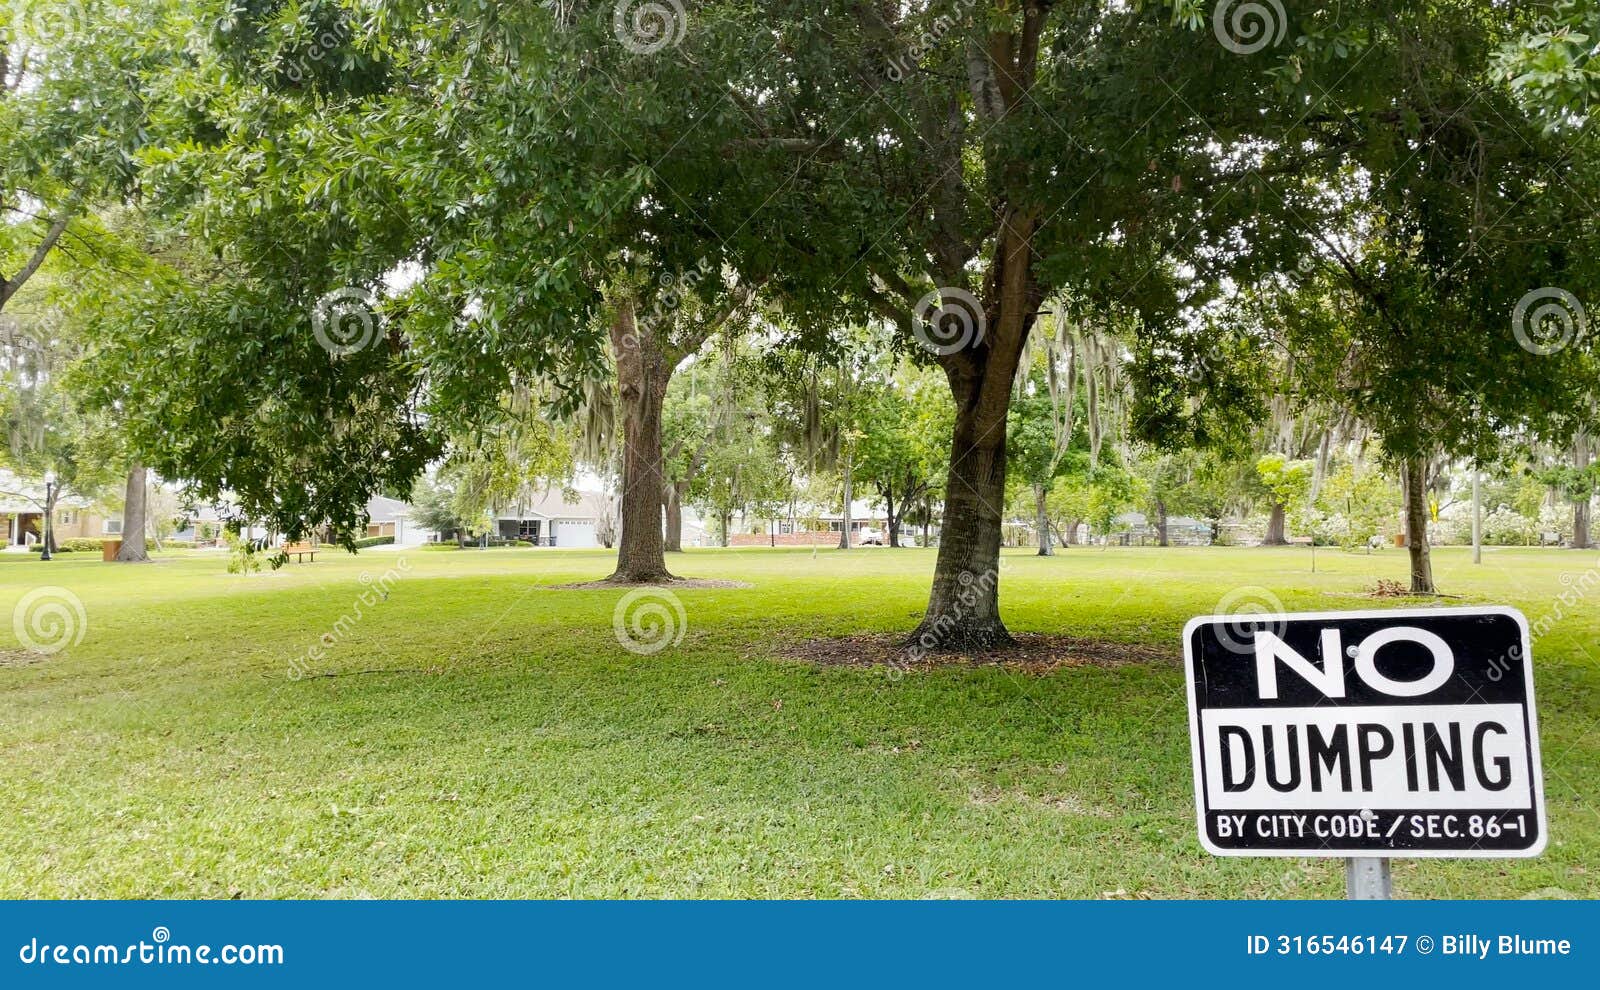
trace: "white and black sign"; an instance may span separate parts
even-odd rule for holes
[[[1415,610],[1200,617],[1189,622],[1184,633],[1200,841],[1213,854],[1228,855],[1525,857],[1543,851],[1546,829],[1527,622],[1512,608],[1487,607]]]

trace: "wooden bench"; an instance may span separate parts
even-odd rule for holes
[[[318,548],[308,542],[285,544],[280,548],[280,552],[286,556],[294,556],[297,562],[304,562],[308,557],[313,563]]]

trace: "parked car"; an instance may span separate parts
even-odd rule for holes
[[[858,542],[861,545],[870,545],[881,546],[886,543],[886,538],[883,531],[872,527],[864,527],[859,531]]]

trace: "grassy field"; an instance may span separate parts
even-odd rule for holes
[[[686,618],[681,642],[651,656],[623,650],[612,627],[620,590],[556,590],[549,585],[600,578],[611,568],[607,553],[537,550],[339,554],[250,578],[226,574],[222,556],[189,554],[134,568],[66,554],[53,562],[0,554],[0,617],[44,585],[69,590],[83,606],[82,639],[47,657],[19,649],[12,630],[0,634],[0,897],[1342,897],[1339,861],[1213,859],[1195,839],[1183,683],[1178,662],[1059,669],[1044,675],[999,667],[892,673],[774,659],[774,646],[811,637],[910,629],[924,604],[933,555],[923,550],[692,551],[673,563],[679,574],[746,581],[754,587],[676,591]],[[1538,861],[1398,861],[1395,886],[1406,897],[1600,896],[1600,607],[1557,604],[1600,554],[1492,549],[1478,568],[1459,550],[1436,553],[1440,587],[1469,601],[1510,601],[1533,618],[1562,613],[1535,648],[1552,842]],[[1306,549],[1071,550],[1051,560],[1012,550],[1002,566],[1002,603],[1013,631],[1057,632],[1178,649],[1181,624],[1242,587],[1268,588],[1291,610],[1411,604],[1367,597],[1377,578],[1404,576],[1400,550],[1369,556],[1319,550],[1315,575]]]

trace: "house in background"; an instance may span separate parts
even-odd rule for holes
[[[743,517],[731,527],[730,546],[838,546],[844,529],[844,516],[837,506],[825,508],[796,505],[788,515],[772,518],[756,516]],[[859,546],[868,543],[888,543],[887,518],[882,508],[867,500],[852,501],[850,516],[851,546]],[[920,543],[923,529],[902,519],[899,528],[900,544],[908,546]],[[712,528],[711,544],[716,542],[715,521],[707,520]],[[931,528],[931,537],[937,538],[938,525]]]
[[[1109,545],[1136,546],[1156,546],[1160,544],[1160,536],[1156,523],[1141,512],[1128,512],[1116,517],[1112,532],[1103,540]],[[1167,541],[1170,546],[1210,546],[1213,542],[1212,525],[1202,520],[1184,516],[1168,516],[1167,521]]]
[[[28,547],[41,541],[44,528],[43,504],[45,500],[45,484],[26,481],[8,472],[0,471],[0,540],[4,540],[7,550],[26,552]],[[57,542],[81,538],[116,538],[121,536],[121,514],[109,514],[104,507],[84,499],[67,495],[58,497],[52,526]]]
[[[414,523],[411,517],[413,507],[407,502],[382,496],[373,496],[367,504],[368,524],[366,530],[367,537],[393,537],[396,546],[416,546],[436,540],[437,534]]]
[[[513,505],[498,508],[495,513],[497,534],[503,539],[528,541],[536,546],[575,548],[592,548],[602,545],[599,537],[603,522],[612,516],[605,497],[597,493],[585,492],[568,493],[560,489],[551,489]]]

